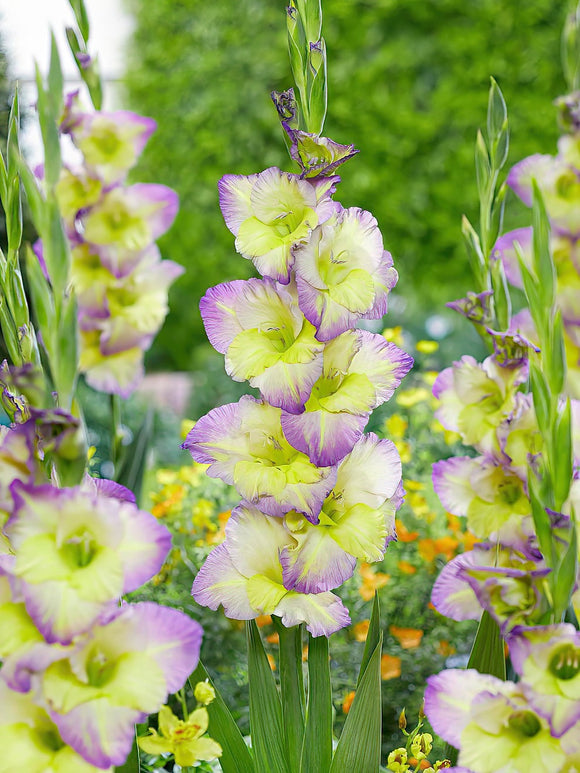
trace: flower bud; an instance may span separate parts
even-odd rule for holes
[[[194,696],[199,703],[205,706],[211,703],[216,697],[215,690],[208,680],[197,683],[194,690]]]

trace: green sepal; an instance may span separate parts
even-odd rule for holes
[[[552,446],[553,458],[551,462],[553,480],[555,509],[559,511],[568,497],[573,475],[573,457],[571,409],[570,399],[568,397],[564,409],[558,413],[554,426],[554,437]]]
[[[332,762],[330,773],[344,773],[348,771],[357,771],[357,773],[378,773],[381,755],[382,706],[381,697],[381,665],[382,633],[358,684],[354,699],[347,716]]]
[[[26,196],[32,219],[38,232],[44,231],[45,216],[44,218],[44,200],[36,179],[34,175],[23,159],[19,158],[19,172]]]
[[[18,167],[18,160],[20,156],[19,141],[20,116],[19,101],[19,91],[16,87],[11,107],[9,118],[8,127],[6,168],[8,173],[8,181],[12,180],[16,176]]]
[[[77,307],[74,295],[69,295],[63,299],[59,324],[57,346],[58,358],[53,375],[61,406],[66,409],[70,409],[74,395],[78,373],[78,336]]]
[[[332,760],[332,698],[329,657],[329,645],[327,637],[323,636],[313,637],[309,635],[308,644],[308,699],[306,713],[305,733],[300,766],[301,773],[328,773]]]
[[[563,390],[566,377],[566,357],[563,327],[561,311],[557,310],[550,322],[549,333],[549,339],[550,341],[549,350],[546,354],[549,359],[545,364],[545,369],[547,373],[552,395],[555,399]]]
[[[491,167],[489,153],[482,132],[478,130],[476,139],[475,150],[475,161],[477,185],[480,199],[485,199],[488,195],[489,184],[491,173]]]
[[[489,228],[490,226],[489,236],[489,240],[492,245],[494,245],[502,229],[505,205],[505,198],[509,189],[506,183],[504,182],[499,189],[494,199],[491,210]]]
[[[308,118],[309,124],[306,131],[319,135],[322,132],[326,115],[327,107],[326,53],[325,41],[322,37],[320,40],[316,41],[322,50],[310,49],[308,53],[308,79],[307,84],[308,106]]]
[[[290,773],[285,754],[285,737],[282,719],[282,708],[274,677],[263,646],[258,628],[254,620],[246,622],[246,632],[248,656],[248,668],[250,724],[255,763],[257,773]]]
[[[21,198],[20,191],[20,181],[17,176],[13,180],[9,181],[7,192],[6,223],[7,238],[9,251],[9,261],[11,253],[14,257],[13,260],[16,260],[16,253],[21,244],[23,232],[23,219]]]
[[[5,345],[13,365],[22,365],[23,362],[19,344],[17,330],[11,313],[7,306],[5,298],[0,295],[0,328]]]
[[[525,262],[521,248],[516,240],[514,247],[518,260],[522,279],[523,287],[531,314],[535,324],[539,336],[541,336],[549,319],[549,310],[544,305],[542,292],[537,279],[530,270]],[[540,340],[540,344],[544,349],[544,341]]]
[[[580,86],[580,9],[578,6],[567,15],[562,34],[561,45],[561,55],[563,70],[569,91],[576,91]]]
[[[50,61],[47,84],[51,110],[51,113],[56,123],[59,125],[63,108],[63,98],[64,82],[57,43],[53,32],[51,34],[51,50]]]
[[[218,742],[222,748],[222,755],[219,760],[223,773],[256,773],[251,753],[233,717],[219,692],[216,688],[201,661],[189,679],[190,686],[193,690],[196,683],[207,680],[214,688],[216,695],[215,699],[207,706],[209,717],[209,735]]]
[[[69,0],[69,3],[75,15],[76,22],[85,44],[85,46],[88,42],[90,34],[90,27],[89,20],[85,5],[83,0]]]
[[[33,306],[37,324],[42,334],[43,339],[46,340],[51,329],[53,329],[55,313],[52,295],[48,284],[44,276],[38,259],[30,246],[26,246],[25,262],[28,284],[32,298]]]
[[[556,623],[563,621],[567,609],[570,603],[570,598],[575,586],[578,570],[578,554],[577,531],[574,512],[572,512],[570,519],[570,533],[568,545],[558,565],[554,571],[554,581],[552,590],[553,596],[553,605],[555,620]]]
[[[482,251],[480,239],[477,233],[471,224],[468,218],[464,215],[462,218],[462,231],[472,270],[479,288],[482,291],[488,289],[487,284],[487,263]]]
[[[60,116],[53,112],[54,102],[49,93],[45,88],[39,68],[36,65],[37,105],[38,115],[43,143],[45,160],[44,171],[46,185],[50,189],[56,184],[60,176],[61,164],[61,157],[60,140],[57,123]]]
[[[540,431],[544,434],[550,426],[551,422],[551,401],[549,388],[543,373],[533,361],[529,368],[529,375],[530,387],[533,397],[534,409]]]
[[[496,80],[492,76],[490,79],[491,83],[488,97],[487,126],[488,139],[493,143],[505,130],[507,119],[507,106],[501,90]]]
[[[550,249],[550,225],[541,193],[537,183],[533,180],[532,224],[533,228],[533,255],[535,272],[538,279],[540,294],[544,307],[550,310],[553,306],[555,299],[556,273]]]
[[[532,517],[534,522],[534,526],[540,549],[548,566],[553,568],[555,563],[554,548],[552,538],[551,523],[547,512],[543,502],[542,493],[539,489],[539,483],[534,473],[530,471],[528,478],[528,486]]]
[[[489,674],[505,681],[506,677],[506,670],[504,648],[504,643],[497,623],[485,609],[484,609],[475,637],[467,667],[476,669],[480,673]]]
[[[498,330],[503,331],[508,329],[511,316],[511,300],[507,281],[502,261],[500,260],[495,260],[492,265],[491,272],[492,288],[494,292],[493,298]]]

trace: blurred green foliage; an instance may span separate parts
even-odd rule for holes
[[[346,206],[361,206],[375,213],[400,274],[399,290],[401,319],[423,320],[445,301],[462,294],[470,287],[469,271],[461,240],[460,219],[463,212],[476,222],[478,206],[472,155],[476,129],[484,123],[490,74],[498,80],[508,103],[512,141],[509,164],[533,152],[554,152],[557,132],[552,100],[565,89],[559,59],[559,38],[566,4],[543,0],[379,0],[324,0],[324,28],[329,58],[329,108],[325,134],[342,143],[353,142],[362,152],[344,168],[337,196]],[[225,173],[253,173],[274,164],[292,171],[268,92],[291,85],[286,47],[284,2],[271,0],[214,0],[210,3],[199,0],[125,0],[137,19],[126,86],[131,107],[158,120],[159,129],[146,150],[136,177],[169,184],[181,194],[181,211],[176,223],[161,245],[165,255],[184,264],[188,271],[171,293],[173,310],[150,355],[149,366],[180,369],[200,368],[200,345],[205,339],[196,304],[208,285],[251,275],[252,266],[234,252],[233,237],[224,226],[218,206],[216,182]],[[518,225],[523,211],[511,202],[508,227]]]

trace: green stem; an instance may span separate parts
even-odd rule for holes
[[[304,690],[302,664],[302,626],[295,626],[291,628],[284,627],[279,620],[273,617],[279,635],[280,649],[280,680],[282,703],[283,722],[286,731],[285,737],[287,756],[292,773],[299,773],[304,731]]]
[[[185,688],[183,688],[177,692],[176,695],[179,699],[182,708],[183,720],[187,722],[189,715],[185,693]]]

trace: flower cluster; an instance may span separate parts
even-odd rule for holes
[[[572,397],[580,398],[580,274],[580,256],[578,252],[578,239],[580,232],[580,132],[572,125],[573,133],[564,135],[559,139],[557,156],[535,154],[521,161],[511,169],[507,181],[510,187],[526,205],[531,206],[533,199],[533,186],[535,181],[542,195],[551,227],[551,247],[557,276],[556,295],[556,305],[562,315],[568,370],[567,391]],[[531,226],[508,232],[497,240],[492,253],[492,259],[502,261],[508,281],[515,287],[522,288],[523,284],[518,254],[528,267],[532,265],[533,236]],[[515,317],[512,324],[537,341],[533,323],[528,313],[524,311]]]
[[[170,694],[180,689],[198,660],[202,628],[182,612],[151,603],[119,604],[120,597],[142,585],[158,571],[172,542],[167,529],[148,513],[139,509],[131,492],[115,482],[88,478],[78,487],[58,488],[48,483],[39,460],[39,438],[34,417],[2,431],[0,452],[3,461],[0,479],[0,503],[3,524],[0,563],[0,737],[2,744],[0,771],[12,771],[25,764],[27,771],[65,773],[76,771],[110,770],[124,763],[133,743],[135,724],[160,708]]]
[[[248,620],[262,614],[277,614],[288,627],[305,621],[312,635],[329,635],[349,622],[348,612],[332,591],[353,574],[357,558],[371,563],[382,559],[387,543],[395,537],[394,515],[402,500],[401,463],[393,442],[363,431],[373,409],[389,399],[412,364],[412,358],[380,335],[353,327],[361,319],[380,319],[387,311],[387,297],[398,278],[373,215],[358,208],[344,208],[332,198],[340,178],[332,173],[338,164],[352,155],[352,148],[292,130],[293,150],[304,168],[301,175],[285,173],[274,167],[250,176],[226,175],[219,184],[221,210],[240,254],[251,261],[263,277],[228,282],[209,289],[199,305],[208,337],[215,350],[225,355],[226,372],[236,381],[247,381],[261,392],[260,400],[246,395],[237,403],[220,406],[199,420],[183,444],[197,461],[209,465],[208,474],[233,485],[243,499],[226,524],[226,541],[212,552],[194,581],[193,595],[197,602],[215,609],[222,604],[228,617]]]
[[[178,209],[177,194],[165,186],[157,184],[127,184],[126,175],[135,163],[156,126],[154,121],[128,111],[88,112],[81,105],[77,92],[68,97],[61,125],[62,134],[69,135],[82,158],[76,168],[63,167],[56,189],[57,197],[70,245],[72,259],[71,280],[77,299],[81,347],[79,367],[90,385],[99,390],[126,397],[136,388],[143,374],[143,355],[159,330],[168,311],[167,296],[169,286],[183,271],[182,267],[161,257],[155,242],[172,224]],[[42,261],[42,243],[34,247]]]

